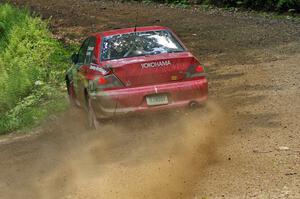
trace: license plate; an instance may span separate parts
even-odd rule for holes
[[[147,105],[151,106],[160,105],[168,104],[168,99],[167,95],[151,95],[153,96],[148,96],[146,97]]]

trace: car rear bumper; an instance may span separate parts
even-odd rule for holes
[[[136,112],[155,111],[178,108],[183,107],[188,107],[192,103],[201,103],[207,100],[208,90],[208,83],[206,77],[202,77],[201,79],[186,81],[168,83],[156,85],[138,87],[130,88],[124,88],[116,90],[107,91],[103,91],[91,94],[92,104],[98,118],[104,118],[111,117],[124,114]],[[164,94],[168,96],[169,103],[164,105],[149,106],[146,101],[146,97],[150,95],[154,95],[156,94]]]

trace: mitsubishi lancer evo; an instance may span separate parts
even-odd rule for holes
[[[107,31],[94,34],[85,39],[81,47],[78,52],[72,55],[73,66],[66,72],[66,81],[70,102],[85,109],[89,126],[97,128],[99,125],[99,119],[112,117],[129,113],[133,113],[163,110],[194,106],[204,103],[207,99],[208,93],[208,84],[205,69],[173,32],[168,27],[154,26],[149,27],[139,27]]]

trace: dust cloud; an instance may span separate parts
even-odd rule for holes
[[[156,199],[195,198],[197,194],[194,187],[201,186],[209,165],[218,163],[218,148],[222,143],[222,138],[230,127],[230,120],[216,103],[209,102],[206,107],[195,111],[183,111],[130,117],[118,119],[114,121],[106,121],[100,131],[94,131],[86,132],[79,121],[82,119],[78,111],[72,112],[72,116],[56,125],[52,125],[52,131],[60,132],[49,137],[50,141],[44,144],[42,154],[51,157],[56,160],[47,172],[32,180],[30,190],[36,193],[30,198],[48,199],[60,198],[67,199],[113,199],[117,198],[128,199]],[[57,143],[55,147],[50,146],[53,142]],[[45,166],[45,163],[40,163],[39,167]]]

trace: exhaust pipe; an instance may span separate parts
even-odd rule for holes
[[[189,104],[189,108],[194,109],[198,107],[199,107],[199,103],[194,101],[191,101]]]

